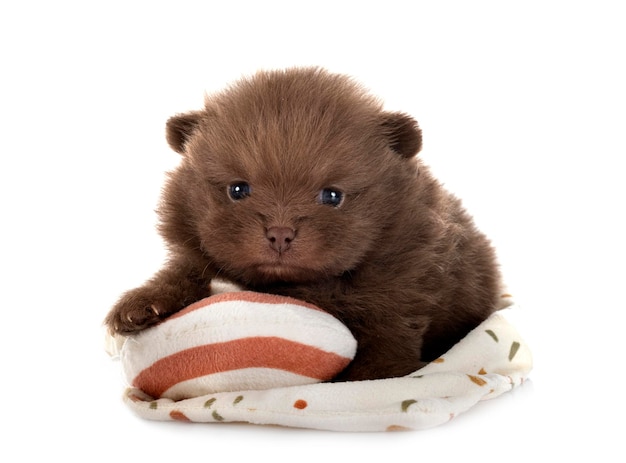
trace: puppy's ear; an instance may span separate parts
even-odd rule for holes
[[[410,158],[416,155],[420,150],[422,146],[422,138],[421,131],[417,122],[410,116],[403,113],[396,112],[390,113],[388,112],[383,114],[382,122],[383,132],[387,138],[390,146],[393,150],[405,158]]]
[[[201,111],[194,111],[186,113],[175,115],[168,120],[166,124],[166,139],[171,148],[180,154],[184,153],[186,143],[188,142],[191,136],[198,126],[201,118]]]

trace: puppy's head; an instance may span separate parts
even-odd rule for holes
[[[162,233],[171,244],[191,248],[203,253],[224,275],[247,284],[262,284],[276,282],[304,282],[338,275],[354,269],[376,247],[384,246],[386,229],[397,215],[403,213],[403,202],[415,180],[416,167],[412,159],[421,147],[421,134],[416,122],[405,114],[384,112],[380,103],[347,77],[309,68],[260,73],[238,82],[221,93],[207,97],[204,110],[174,116],[167,122],[167,140],[172,148],[183,155],[181,165],[170,176],[160,209]]]

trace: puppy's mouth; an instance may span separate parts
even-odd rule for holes
[[[289,262],[281,257],[269,262],[259,263],[253,266],[253,279],[265,282],[300,282],[314,279],[317,274],[314,269],[304,266]]]
[[[312,281],[320,278],[320,273],[324,273],[319,269],[320,261],[307,253],[303,255],[299,252],[292,252],[296,250],[291,250],[284,252],[278,252],[260,253],[257,260],[249,261],[245,271],[246,277],[250,282],[267,284],[268,283],[302,283]]]

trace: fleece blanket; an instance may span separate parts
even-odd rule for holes
[[[509,308],[496,312],[441,357],[406,377],[338,383],[318,383],[268,389],[210,393],[198,397],[176,400],[166,398],[154,399],[138,388],[127,388],[123,400],[137,415],[150,420],[171,420],[210,423],[241,422],[336,431],[375,431],[420,430],[443,424],[471,408],[480,401],[495,398],[524,382],[532,367],[531,352],[516,330],[506,319],[506,311],[519,310],[514,303]]]

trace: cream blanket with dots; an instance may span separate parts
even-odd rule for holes
[[[506,309],[496,312],[470,333],[443,356],[406,377],[377,380],[338,383],[316,382],[264,389],[254,389],[207,393],[194,397],[177,400],[166,398],[155,399],[136,387],[127,388],[123,400],[138,416],[151,420],[171,420],[210,423],[235,422],[340,431],[371,431],[420,430],[443,424],[471,408],[480,401],[495,398],[524,382],[532,367],[531,351],[505,316],[507,312],[521,310],[513,304]]]

